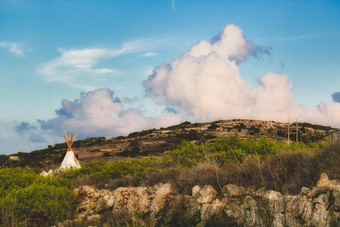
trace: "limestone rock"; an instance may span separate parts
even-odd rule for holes
[[[321,194],[326,193],[328,191],[328,187],[314,187],[308,195],[309,198],[313,198],[317,197]]]
[[[261,224],[258,205],[257,206],[257,201],[252,197],[248,195],[244,198],[243,207],[242,205],[244,219],[245,223],[244,222],[245,226],[257,226],[261,225]]]
[[[329,187],[330,185],[330,181],[326,173],[322,173],[320,176],[320,178],[317,183],[316,187],[320,188],[321,187]]]
[[[292,218],[299,218],[303,220],[309,220],[311,219],[312,209],[312,201],[305,196],[297,195],[299,196],[292,196],[292,198],[287,205],[288,210],[291,214]]]
[[[237,186],[233,184],[228,184],[223,187],[223,191],[225,195],[225,196],[230,197],[238,197],[243,195],[246,194],[246,190],[245,188],[240,186],[240,187]]]
[[[331,183],[326,173],[322,173],[319,180],[318,180],[317,184],[308,195],[308,196],[312,198],[316,197],[321,194],[327,192],[331,184]]]
[[[200,196],[199,191],[200,193],[201,187],[199,185],[195,185],[192,189],[192,197],[194,198],[198,198]]]
[[[126,205],[129,198],[133,190],[133,188],[127,187],[129,188],[122,187],[118,187],[113,193],[113,198],[114,203],[113,208],[113,212],[119,212],[128,211]]]
[[[338,212],[340,211],[340,190],[334,190],[332,193],[332,195],[334,199],[334,210]]]
[[[282,194],[279,192],[274,191],[270,190],[265,194],[264,198],[268,200],[269,202],[269,208],[273,210],[275,214],[276,213],[279,213],[284,211],[284,207],[283,198]]]
[[[312,201],[316,204],[315,205],[313,212],[311,223],[312,226],[328,226],[329,224],[328,214],[327,210],[329,199],[329,193],[325,194],[322,194]]]
[[[203,204],[201,210],[201,220],[204,221],[208,221],[211,216],[212,215],[217,213],[221,208],[225,206],[226,205],[219,200],[217,199],[210,204]]]
[[[300,194],[304,195],[308,195],[311,191],[311,189],[306,187],[302,187],[300,193]]]
[[[150,211],[156,213],[163,209],[165,206],[165,205],[169,203],[169,201],[173,199],[172,194],[173,196],[174,191],[171,185],[171,184],[168,183],[161,186],[161,187],[156,190],[154,199],[152,201],[150,207]]]
[[[202,221],[206,221],[209,220],[209,219],[211,216],[213,212],[212,207],[212,205],[210,204],[203,204],[200,212],[201,214],[201,219]]]
[[[196,200],[201,204],[206,204],[211,202],[212,201],[213,201],[217,194],[217,191],[210,185],[206,185],[199,191],[200,197]]]

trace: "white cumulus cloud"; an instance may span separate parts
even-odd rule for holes
[[[195,44],[179,58],[174,59],[168,64],[164,64],[155,68],[153,73],[144,83],[147,95],[156,99],[158,103],[163,104],[170,108],[174,108],[177,112],[197,121],[210,121],[220,119],[243,118],[286,121],[289,116],[293,118],[297,117],[301,120],[332,125],[340,128],[340,116],[336,114],[340,109],[340,104],[333,102],[328,103],[324,102],[317,107],[306,106],[297,104],[291,91],[295,86],[288,81],[287,75],[277,75],[273,73],[268,73],[259,79],[257,87],[252,88],[248,82],[242,79],[237,66],[249,56],[254,56],[264,50],[245,39],[240,28],[234,25],[227,25],[219,36],[210,41],[202,40]]]
[[[79,131],[79,135],[82,137],[97,136],[111,136],[126,135],[131,132],[152,127],[158,127],[163,125],[166,123],[177,123],[176,117],[173,117],[171,113],[166,113],[160,118],[156,120],[156,119],[144,117],[140,112],[135,109],[125,109],[117,96],[113,98],[114,92],[107,88],[96,89],[96,90],[81,94],[81,98],[78,100],[70,101],[66,99],[62,101],[62,107],[56,111],[58,117],[45,121],[38,120],[42,129],[54,132],[58,135],[65,129],[70,131],[75,130]]]

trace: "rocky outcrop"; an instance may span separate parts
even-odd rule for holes
[[[218,194],[212,186],[208,185],[201,188],[198,184],[192,188],[192,195],[180,196],[174,188],[169,184],[164,184],[160,183],[151,187],[120,187],[113,191],[105,190],[98,190],[89,186],[83,186],[76,189],[76,193],[79,195],[80,201],[78,208],[78,220],[88,220],[99,219],[104,211],[109,211],[115,213],[119,213],[126,212],[130,213],[137,212],[156,214],[163,211],[167,207],[171,207],[175,200],[179,198],[185,198],[185,206],[190,210],[200,212],[200,217],[202,222],[208,221],[213,215],[225,215],[232,219],[239,225],[252,226],[272,226],[276,227],[287,226],[330,226],[340,220],[340,182],[328,179],[327,175],[323,174],[318,183],[313,189],[303,187],[300,194],[296,195],[284,195],[276,191],[260,189],[256,191],[230,184],[223,187],[222,194]]]

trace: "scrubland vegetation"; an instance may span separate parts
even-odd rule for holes
[[[340,178],[340,141],[333,143],[329,142],[293,143],[289,145],[264,138],[257,140],[241,140],[236,133],[231,137],[210,142],[206,142],[199,144],[183,141],[176,149],[165,152],[162,157],[147,157],[116,162],[95,162],[85,165],[81,169],[70,170],[51,178],[44,178],[32,170],[20,168],[0,168],[0,225],[19,226],[25,226],[31,223],[51,224],[68,219],[72,219],[76,213],[77,199],[73,189],[82,185],[92,185],[98,188],[103,188],[113,190],[118,187],[122,186],[153,185],[159,182],[170,182],[180,192],[190,194],[193,186],[197,184],[203,186],[209,184],[221,191],[223,185],[231,183],[256,189],[263,188],[275,190],[284,193],[297,194],[302,186],[313,187],[322,172],[326,172],[330,178]],[[195,213],[186,218],[187,213],[178,209],[159,216],[157,220],[165,225],[172,221],[186,219],[186,223],[195,222]]]

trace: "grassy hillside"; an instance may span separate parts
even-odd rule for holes
[[[63,220],[73,218],[76,211],[77,199],[74,193],[73,188],[83,185],[92,185],[98,188],[103,188],[112,190],[120,186],[154,185],[159,182],[170,182],[180,192],[189,194],[192,187],[197,184],[202,186],[209,184],[221,190],[221,186],[231,183],[248,187],[272,189],[285,193],[297,193],[302,186],[311,187],[315,184],[321,172],[325,172],[332,178],[340,179],[340,141],[334,143],[321,141],[306,143],[301,142],[289,144],[264,137],[256,139],[242,139],[237,133],[228,137],[199,143],[188,141],[182,141],[173,149],[169,149],[160,156],[136,157],[115,162],[101,161],[95,161],[84,165],[81,169],[68,171],[52,178],[43,178],[33,171],[26,168],[0,168],[0,225],[26,225],[30,223],[47,224],[51,225]],[[160,219],[164,225],[174,217],[168,215]]]

